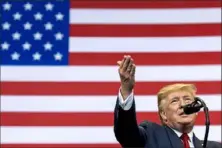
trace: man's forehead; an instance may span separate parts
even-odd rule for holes
[[[175,91],[177,92],[173,92],[169,94],[168,93],[168,98],[181,97],[189,97],[193,96],[192,92],[186,91]]]

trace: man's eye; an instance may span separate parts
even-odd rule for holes
[[[177,102],[176,98],[175,100],[172,100],[172,103]]]
[[[186,98],[185,101],[188,102],[192,102],[192,99],[190,98]]]

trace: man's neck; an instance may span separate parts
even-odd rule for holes
[[[187,125],[166,125],[173,129],[181,133],[189,133],[193,130],[193,126]]]

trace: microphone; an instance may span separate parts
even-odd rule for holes
[[[195,113],[200,111],[200,109],[204,106],[202,104],[198,103],[198,99],[196,98],[195,97],[195,101],[190,104],[185,105],[182,107],[184,111],[185,114],[190,114]]]
[[[209,111],[208,108],[203,100],[198,97],[195,97],[195,101],[190,104],[183,106],[181,107],[184,109],[184,113],[186,114],[190,114],[194,113],[199,112],[202,107],[204,108],[205,117],[205,121],[206,129],[204,138],[203,147],[204,148],[206,148],[209,131],[210,121]]]

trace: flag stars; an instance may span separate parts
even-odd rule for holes
[[[49,3],[48,2],[45,6],[46,11],[52,11],[52,10],[54,6],[53,4]]]
[[[6,42],[5,41],[2,45],[1,43],[1,49],[4,50],[8,50],[10,46],[11,45]]]
[[[34,61],[40,61],[41,60],[41,56],[42,56],[40,53],[36,52],[32,55]]]
[[[12,34],[13,40],[20,40],[21,36],[21,34],[17,32],[16,32]]]
[[[11,9],[12,5],[7,2],[6,3],[1,6],[3,6],[3,10],[4,10],[7,11],[5,10],[9,11]]]
[[[24,5],[24,9],[27,11],[30,10],[28,11],[32,10],[33,5],[29,3],[27,3]]]
[[[41,40],[43,35],[41,33],[37,32],[32,36],[34,36],[34,40]]]
[[[20,20],[22,16],[19,12],[17,12],[13,15],[14,19],[15,20]]]
[[[3,23],[2,26],[3,30],[9,30],[11,26],[12,25],[7,22]]]
[[[59,14],[58,12],[55,16],[57,21],[59,21],[63,20],[64,16],[63,14],[59,12]]]
[[[49,22],[48,22],[43,26],[45,26],[45,30],[52,30],[53,26],[54,25]]]
[[[57,52],[58,53],[54,54],[54,59],[57,61],[61,61],[63,56],[61,53]]]
[[[22,45],[24,50],[30,50],[31,46],[31,44],[27,42],[26,42]]]
[[[34,14],[35,20],[42,20],[43,15],[42,14],[38,12],[37,14],[36,12],[35,16]]]
[[[44,47],[46,51],[51,51],[52,50],[52,46],[54,46],[49,42],[48,42],[44,44]]]
[[[28,22],[27,22],[22,26],[24,26],[24,30],[31,30],[32,26],[33,25]]]
[[[11,55],[12,60],[19,60],[20,56],[20,54],[16,52],[15,52],[12,54]]]
[[[59,32],[55,34],[56,41],[57,40],[62,40],[64,36],[61,32]]]

